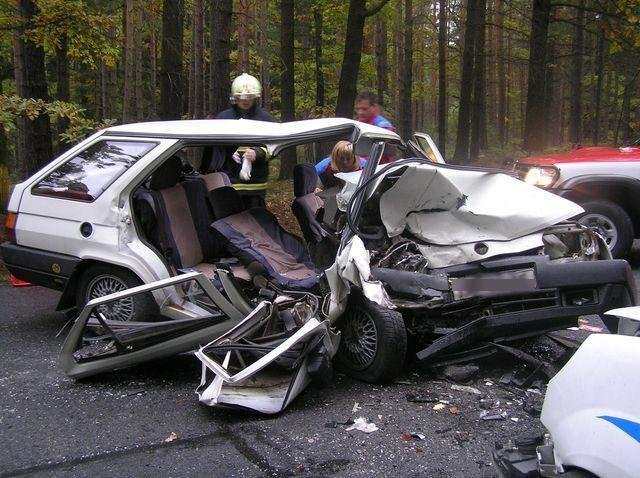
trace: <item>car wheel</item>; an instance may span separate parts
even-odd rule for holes
[[[577,468],[573,468],[557,476],[564,478],[597,478],[597,476],[588,471],[581,469]]]
[[[407,347],[407,336],[404,321],[400,313],[380,306],[364,298],[361,293],[352,291],[346,310],[338,324],[341,334],[341,341],[336,357],[336,366],[345,373],[357,379],[368,382],[377,383],[389,381],[399,374],[404,363]]]
[[[89,268],[83,273],[79,281],[77,292],[76,301],[79,310],[83,309],[87,302],[95,298],[122,291],[142,284],[139,278],[130,271],[115,266],[97,265]],[[159,313],[157,304],[151,293],[147,293],[125,298],[118,301],[100,306],[98,310],[109,320],[130,321],[147,321],[156,320]]]
[[[594,229],[604,238],[614,258],[623,258],[628,254],[633,242],[633,227],[632,222],[628,214],[622,208],[612,201],[604,200],[593,200],[579,204],[585,209],[585,213],[577,219],[579,223]]]

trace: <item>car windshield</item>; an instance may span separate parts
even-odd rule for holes
[[[103,140],[92,145],[61,165],[34,186],[32,191],[34,194],[58,197],[83,201],[93,201],[128,168],[157,145],[156,142],[110,140]]]

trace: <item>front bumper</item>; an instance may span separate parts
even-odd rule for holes
[[[623,260],[613,260],[570,262],[555,262],[543,256],[534,256],[488,261],[477,265],[475,270],[453,271],[459,277],[470,276],[481,277],[499,273],[504,277],[509,277],[510,272],[530,270],[533,284],[530,290],[510,292],[504,290],[484,291],[462,300],[452,300],[435,308],[420,308],[420,304],[411,309],[414,325],[418,326],[426,324],[432,327],[433,333],[431,343],[416,354],[419,361],[446,361],[448,355],[467,350],[474,344],[480,345],[519,339],[575,325],[578,317],[586,315],[601,315],[606,326],[614,334],[617,330],[618,319],[602,315],[613,307],[622,307],[636,304],[637,289],[632,272],[627,262]]]

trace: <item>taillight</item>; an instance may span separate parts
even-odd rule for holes
[[[15,228],[17,220],[17,213],[13,212],[7,212],[5,223],[5,231],[7,240],[15,244],[16,242],[16,233]]]

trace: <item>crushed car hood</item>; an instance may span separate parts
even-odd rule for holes
[[[483,241],[510,241],[533,233],[583,212],[581,207],[570,201],[527,184],[506,174],[492,171],[483,171],[416,163],[407,166],[395,183],[380,197],[380,216],[390,238],[407,231],[417,238],[427,243],[437,245],[455,245]],[[338,175],[347,182],[339,202],[344,206],[355,189],[359,172]],[[378,179],[379,185],[383,177],[398,173],[398,169],[390,168],[387,173]]]

